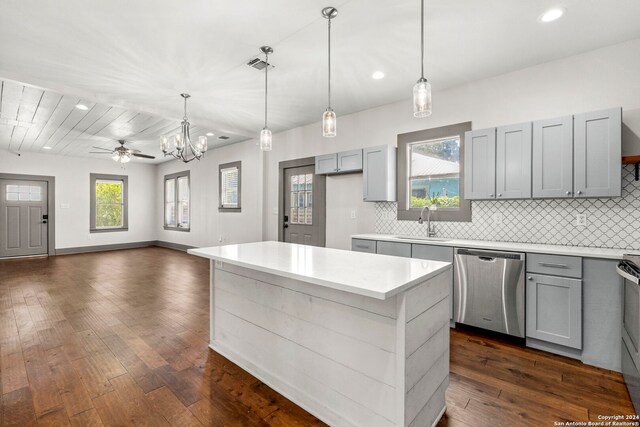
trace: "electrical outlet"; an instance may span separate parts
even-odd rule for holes
[[[501,226],[503,223],[503,217],[502,213],[498,212],[496,213],[494,213],[492,217],[494,227],[495,226]]]
[[[70,207],[71,206],[67,203],[61,203],[60,206],[61,209],[69,209]]]
[[[356,218],[356,212],[357,214],[356,210],[351,210],[350,213],[350,218],[353,220],[357,219]]]
[[[586,226],[587,224],[587,219],[586,214],[582,213],[583,214],[577,214],[576,217],[576,226]]]
[[[223,242],[223,236],[219,236],[218,242],[221,242],[219,243]]]

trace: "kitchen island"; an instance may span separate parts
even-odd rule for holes
[[[188,252],[211,260],[210,347],[330,425],[339,426],[430,426],[436,424],[445,411],[445,393],[449,380],[449,318],[451,267],[449,263],[370,254],[277,242],[257,242],[245,244],[193,249]]]

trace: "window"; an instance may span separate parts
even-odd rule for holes
[[[96,174],[90,174],[91,189],[90,198],[91,202],[90,213],[90,232],[99,232],[124,231],[128,230],[128,176]]]
[[[313,174],[301,174],[299,175],[292,175],[290,185],[290,213],[289,222],[292,224],[309,225],[313,224],[312,220],[313,204],[312,206],[313,196]]]
[[[190,171],[184,171],[164,176],[164,229],[184,231],[190,231]]]
[[[241,212],[241,162],[232,162],[234,163],[221,164],[219,167],[219,211]]]
[[[398,135],[398,220],[417,220],[423,207],[435,205],[439,208],[431,213],[431,219],[437,221],[471,221],[471,205],[469,201],[464,200],[464,132],[471,130],[471,122]]]

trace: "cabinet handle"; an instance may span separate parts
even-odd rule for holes
[[[578,195],[581,195],[582,193],[583,192],[579,190],[575,193]]]
[[[502,194],[500,193],[498,193],[498,197],[502,197]]]
[[[566,195],[568,196],[571,195],[571,191],[566,191]]]
[[[567,265],[565,264],[552,263],[544,262],[538,262],[539,265],[544,267],[555,268],[567,268]]]
[[[339,171],[339,168],[337,168],[333,170],[336,172]]]
[[[532,281],[533,279],[533,277],[532,276],[528,276],[527,279],[527,280]]]
[[[494,197],[494,194],[492,193],[488,195],[490,196],[488,197]]]
[[[369,249],[369,246],[363,245],[356,245],[355,244],[356,248],[363,249]]]

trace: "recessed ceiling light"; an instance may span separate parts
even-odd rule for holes
[[[378,80],[382,79],[385,77],[385,73],[381,71],[377,71],[373,73],[372,76],[373,79]]]
[[[544,14],[540,16],[539,20],[544,23],[546,23],[554,21],[558,19],[563,16],[565,12],[565,8],[554,8],[547,10]]]
[[[210,136],[208,137],[214,136],[214,133],[213,132],[210,132],[206,133],[206,136]]]
[[[43,149],[48,150],[52,149],[52,147],[48,146],[44,146]]]
[[[76,103],[75,108],[85,111],[89,109],[89,107],[83,104],[77,104]]]

